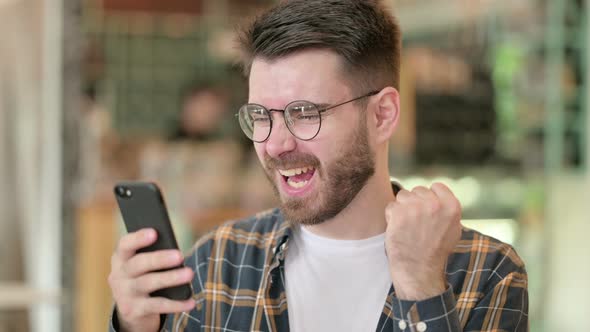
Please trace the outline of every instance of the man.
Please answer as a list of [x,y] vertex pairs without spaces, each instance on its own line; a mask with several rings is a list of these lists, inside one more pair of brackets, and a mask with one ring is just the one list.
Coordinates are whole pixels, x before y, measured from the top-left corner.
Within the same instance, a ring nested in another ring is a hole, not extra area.
[[[123,236],[113,257],[110,281],[116,303],[112,331],[156,331],[161,326],[170,331],[427,331],[527,331],[527,276],[522,262],[510,246],[460,226],[460,204],[448,188],[439,183],[406,191],[389,182],[387,146],[400,114],[399,95],[400,32],[397,23],[377,1],[355,0],[296,0],[283,2],[254,21],[240,39],[249,81],[249,103],[240,108],[238,117],[244,133],[254,142],[256,152],[281,201],[281,207],[244,220],[223,225],[198,242],[191,256],[185,259],[186,268],[163,272],[151,272],[178,265],[183,259],[179,252],[134,253],[156,240],[152,229]],[[187,302],[148,297],[153,290],[192,281],[195,296]]]

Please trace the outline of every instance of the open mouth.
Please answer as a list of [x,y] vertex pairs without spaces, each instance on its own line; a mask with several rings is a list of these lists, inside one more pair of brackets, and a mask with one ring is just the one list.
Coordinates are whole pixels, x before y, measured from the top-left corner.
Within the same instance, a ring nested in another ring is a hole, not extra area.
[[279,174],[281,175],[288,186],[294,189],[301,189],[305,187],[310,181],[315,173],[316,169],[310,166],[304,166],[306,167],[295,168],[283,170],[278,170]]

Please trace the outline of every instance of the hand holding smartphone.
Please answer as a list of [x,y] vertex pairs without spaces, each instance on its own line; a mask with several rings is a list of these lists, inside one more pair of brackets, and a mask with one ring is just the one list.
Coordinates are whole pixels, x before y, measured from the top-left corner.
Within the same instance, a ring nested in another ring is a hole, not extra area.
[[[162,194],[160,190],[156,184],[147,182],[126,182],[117,184],[114,189],[116,197],[126,228],[129,233],[136,232],[145,228],[151,228],[155,230],[157,234],[157,238],[154,243],[144,248],[137,250],[136,253],[152,252],[170,249],[178,249],[177,243]],[[189,282],[182,285],[160,289],[151,293],[151,296],[158,297],[164,297],[174,300],[186,300],[192,296],[192,288]],[[181,264],[178,266],[157,271],[160,272],[181,268],[185,265]]]

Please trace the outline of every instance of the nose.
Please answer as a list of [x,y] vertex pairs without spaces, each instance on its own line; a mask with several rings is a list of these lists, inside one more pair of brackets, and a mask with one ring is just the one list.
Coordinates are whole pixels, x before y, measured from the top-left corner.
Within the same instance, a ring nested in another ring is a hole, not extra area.
[[278,157],[284,153],[293,151],[296,147],[296,139],[288,129],[284,120],[284,115],[279,113],[274,113],[273,126],[270,135],[265,143],[265,148],[268,155],[274,158]]

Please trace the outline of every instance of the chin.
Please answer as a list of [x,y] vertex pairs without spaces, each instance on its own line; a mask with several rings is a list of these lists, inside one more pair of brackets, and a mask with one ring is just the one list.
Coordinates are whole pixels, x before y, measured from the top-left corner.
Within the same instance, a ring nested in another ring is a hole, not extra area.
[[281,209],[286,219],[296,224],[309,225],[315,225],[323,222],[320,211],[318,211],[323,204],[321,204],[321,199],[312,194],[310,196],[303,198],[298,198],[281,196]]
[[302,225],[307,226],[317,225],[322,223],[326,220],[318,217],[317,218],[317,214],[310,214],[309,209],[293,210],[289,208],[285,208],[284,205],[281,209],[286,220],[294,224]]

